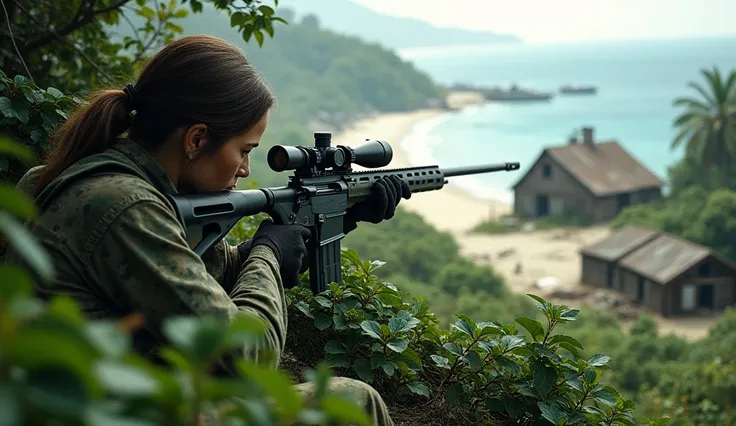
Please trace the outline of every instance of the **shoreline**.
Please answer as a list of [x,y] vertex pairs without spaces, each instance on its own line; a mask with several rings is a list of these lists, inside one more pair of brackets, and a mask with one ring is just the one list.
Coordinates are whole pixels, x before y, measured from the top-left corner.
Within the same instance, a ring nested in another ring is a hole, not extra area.
[[[496,200],[476,197],[460,183],[451,181],[440,190],[414,194],[411,199],[401,201],[399,207],[420,215],[427,222],[439,230],[449,232],[456,236],[465,234],[476,225],[486,220],[510,213],[512,209],[511,204]],[[403,143],[418,125],[449,113],[448,109],[423,109],[407,112],[381,114],[360,120],[333,136],[333,145],[341,144],[352,146],[358,145],[367,138],[387,141],[393,147],[393,159],[387,168],[400,168],[416,166],[409,161]],[[476,92],[453,92],[447,97],[451,110],[458,110],[474,105],[482,104],[483,100]]]

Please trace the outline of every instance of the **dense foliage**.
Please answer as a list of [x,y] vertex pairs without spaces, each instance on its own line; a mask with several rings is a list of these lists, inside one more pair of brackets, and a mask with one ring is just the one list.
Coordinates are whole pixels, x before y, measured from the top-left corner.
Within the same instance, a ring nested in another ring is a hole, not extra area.
[[[231,25],[244,40],[253,38],[261,45],[266,35],[274,36],[274,22],[286,22],[275,14],[274,9],[260,0],[247,0],[236,2],[217,0],[69,0],[62,2],[46,0],[13,0],[3,2],[3,24],[0,29],[0,68],[10,75],[23,74],[42,87],[53,86],[65,92],[78,93],[103,85],[114,84],[119,78],[129,78],[149,53],[182,33],[183,29],[178,23],[191,12],[199,13],[206,6],[222,11],[230,21]],[[277,7],[278,0],[272,4]]]

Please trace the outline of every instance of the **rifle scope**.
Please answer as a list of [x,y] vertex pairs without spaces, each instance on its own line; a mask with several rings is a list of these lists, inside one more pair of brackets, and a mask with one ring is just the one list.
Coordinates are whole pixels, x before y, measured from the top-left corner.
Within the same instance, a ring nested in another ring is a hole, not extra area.
[[368,140],[363,144],[353,147],[339,145],[335,147],[331,147],[331,132],[314,132],[315,147],[276,145],[269,149],[267,156],[267,160],[270,168],[276,172],[315,167],[322,169],[331,168],[345,168],[353,164],[368,168],[377,168],[386,166],[392,161],[393,152],[391,147],[386,141]]

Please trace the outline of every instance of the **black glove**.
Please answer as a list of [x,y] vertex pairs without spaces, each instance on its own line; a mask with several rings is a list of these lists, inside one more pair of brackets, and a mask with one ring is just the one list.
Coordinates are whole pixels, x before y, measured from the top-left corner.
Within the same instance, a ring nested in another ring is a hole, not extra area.
[[361,221],[368,222],[376,224],[386,219],[390,219],[394,216],[396,209],[402,198],[407,199],[411,198],[411,189],[407,181],[395,175],[389,175],[374,181],[372,194],[369,199],[348,208],[344,218],[344,227],[343,232],[346,234],[357,228],[357,223]]
[[302,266],[302,262],[306,252],[306,246],[305,242],[311,234],[308,228],[301,225],[277,225],[269,220],[263,220],[251,241],[251,248],[260,245],[264,245],[270,248],[274,253],[280,265],[280,271],[284,288],[291,288],[299,284],[299,272]]

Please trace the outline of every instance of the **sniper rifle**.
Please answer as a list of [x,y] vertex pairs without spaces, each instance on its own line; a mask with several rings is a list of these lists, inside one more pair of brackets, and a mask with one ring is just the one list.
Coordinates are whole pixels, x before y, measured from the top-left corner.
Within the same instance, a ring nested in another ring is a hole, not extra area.
[[179,221],[183,224],[189,243],[200,257],[210,248],[222,240],[243,217],[265,212],[278,224],[301,224],[311,229],[311,236],[307,242],[309,265],[310,286],[315,295],[325,290],[331,282],[342,283],[340,242],[343,237],[343,217],[349,207],[370,197],[374,180],[393,174],[406,180],[413,193],[440,190],[448,182],[446,178],[465,175],[519,170],[519,162],[442,169],[436,165],[377,170],[353,171],[352,166],[357,165],[370,169],[387,166],[392,159],[393,151],[387,141],[367,140],[364,144],[353,147],[339,145],[331,147],[331,132],[314,132],[315,147],[274,145],[268,152],[267,159],[271,169],[278,172],[290,170],[294,171],[286,186],[191,195],[168,195],[176,210]]

